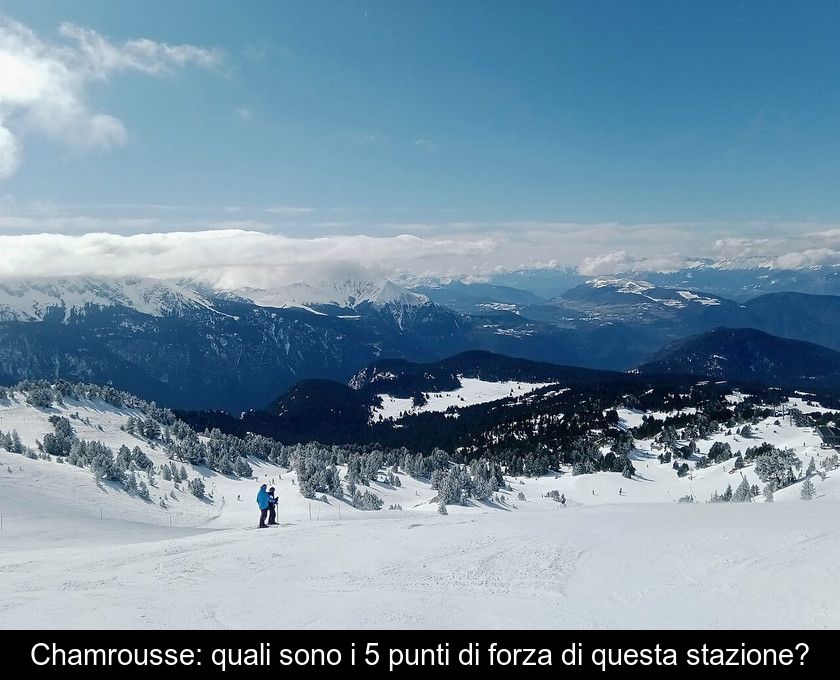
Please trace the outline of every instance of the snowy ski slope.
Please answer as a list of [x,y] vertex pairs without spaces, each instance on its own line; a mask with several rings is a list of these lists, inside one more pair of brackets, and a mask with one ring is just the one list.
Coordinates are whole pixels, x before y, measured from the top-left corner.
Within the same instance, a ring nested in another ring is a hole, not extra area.
[[[775,494],[775,503],[706,504],[709,495],[739,483],[741,474],[758,483],[752,465],[733,473],[731,460],[678,478],[670,465],[660,465],[646,440],[633,455],[638,475],[632,481],[614,473],[507,479],[513,490],[500,492],[504,502],[453,506],[441,517],[428,483],[400,474],[400,488],[372,481],[371,487],[386,503],[380,512],[363,512],[339,500],[308,500],[300,496],[293,472],[253,460],[255,480],[228,478],[201,467],[185,466],[190,477],[201,475],[212,498],[199,500],[158,476],[149,503],[107,484],[97,486],[89,470],[0,450],[0,627],[251,627],[256,609],[264,610],[277,627],[835,627],[840,625],[840,591],[832,586],[840,556],[840,470],[816,479],[817,499],[801,502],[798,483]],[[165,451],[119,429],[134,412],[100,403],[67,401],[65,406],[37,410],[15,395],[0,404],[0,431],[16,429],[29,447],[51,430],[48,416],[78,414],[72,423],[80,438],[140,448],[157,464],[168,461]],[[737,451],[764,441],[794,448],[803,463],[829,455],[811,430],[768,418],[754,427],[754,439],[717,434]],[[279,528],[257,531],[254,497],[261,482],[274,483],[280,499]],[[553,489],[567,497],[565,508],[544,495]],[[700,502],[687,505],[673,501],[690,493]],[[622,410],[621,417],[629,422],[639,414]],[[161,494],[168,500],[166,510],[157,503]],[[711,447],[712,440],[699,442],[702,451]]]

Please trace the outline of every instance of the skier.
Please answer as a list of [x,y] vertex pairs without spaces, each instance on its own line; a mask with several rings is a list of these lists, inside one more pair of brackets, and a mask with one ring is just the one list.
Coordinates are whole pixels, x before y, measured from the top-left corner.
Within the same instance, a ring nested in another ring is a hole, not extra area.
[[275,495],[275,487],[272,486],[268,491],[269,500],[268,513],[268,525],[276,525],[276,508],[278,501]]
[[269,495],[266,489],[267,484],[262,484],[256,498],[256,501],[260,510],[260,515],[259,528],[268,528],[265,522],[269,507]]
[[622,488],[620,486],[618,493],[619,496],[621,496],[623,492]]

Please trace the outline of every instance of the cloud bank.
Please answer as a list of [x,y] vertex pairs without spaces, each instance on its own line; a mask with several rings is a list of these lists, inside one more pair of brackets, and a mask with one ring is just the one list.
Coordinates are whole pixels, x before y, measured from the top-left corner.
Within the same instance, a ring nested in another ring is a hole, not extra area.
[[91,29],[65,23],[59,29],[60,42],[50,42],[43,39],[25,25],[0,16],[0,179],[14,175],[22,161],[23,149],[22,140],[28,135],[39,134],[78,150],[105,150],[127,143],[127,132],[122,121],[111,115],[91,110],[87,95],[89,86],[96,81],[106,81],[116,73],[131,71],[157,76],[188,65],[208,68],[217,65],[222,59],[222,52],[191,45],[169,45],[146,39],[130,40],[117,45]]
[[420,262],[444,256],[476,257],[492,253],[497,245],[489,240],[424,239],[415,236],[373,237],[361,235],[306,239],[242,230],[199,231],[126,235],[94,233],[77,236],[54,234],[0,235],[0,279],[40,277],[53,278],[80,276],[105,277],[146,276],[169,278],[195,278],[225,288],[268,287],[305,279],[338,278],[361,275],[376,276],[392,272],[409,262]]
[[806,267],[840,264],[840,227],[818,231],[808,232],[792,238],[760,238],[752,239],[737,237],[731,237],[716,240],[713,245],[713,253],[725,266],[744,266],[748,264],[762,266],[770,266],[782,269],[794,269]]

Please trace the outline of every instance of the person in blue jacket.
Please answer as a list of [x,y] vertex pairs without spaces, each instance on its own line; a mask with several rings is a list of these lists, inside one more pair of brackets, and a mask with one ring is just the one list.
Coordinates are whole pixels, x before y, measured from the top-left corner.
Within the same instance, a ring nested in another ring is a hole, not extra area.
[[266,488],[267,484],[262,484],[256,498],[256,501],[260,510],[260,515],[259,528],[267,528],[266,519],[270,504],[270,498]]
[[272,486],[268,489],[269,503],[268,520],[267,525],[276,525],[276,509],[278,501],[277,497],[275,495],[275,487]]

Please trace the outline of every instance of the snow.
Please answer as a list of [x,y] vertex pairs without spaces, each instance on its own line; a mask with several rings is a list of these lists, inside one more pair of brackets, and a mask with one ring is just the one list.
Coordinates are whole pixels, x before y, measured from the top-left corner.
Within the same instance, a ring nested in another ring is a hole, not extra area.
[[383,393],[377,395],[382,401],[382,406],[371,408],[371,421],[378,421],[380,417],[386,420],[399,419],[404,414],[412,414],[428,412],[443,412],[451,407],[460,408],[523,395],[548,386],[553,383],[529,383],[518,381],[507,381],[493,382],[457,376],[461,386],[455,390],[443,392],[429,392],[427,402],[420,406],[413,406],[413,398],[399,398]]
[[429,302],[427,296],[409,291],[387,280],[351,280],[329,280],[318,283],[300,282],[269,289],[248,288],[238,289],[233,292],[259,306],[277,308],[295,307],[319,314],[313,307],[321,305],[338,307],[344,309],[354,309],[365,302],[378,306],[396,305],[414,307],[423,305]]
[[518,308],[516,304],[496,302],[491,302],[489,303],[480,303],[476,306],[485,308],[492,309],[496,311],[507,311],[519,314]]
[[690,291],[677,291],[680,296],[687,300],[697,302],[703,305],[710,306],[719,306],[720,302],[719,300],[712,298],[700,296]]
[[669,307],[680,308],[685,308],[686,303],[693,303],[705,306],[719,306],[722,302],[716,298],[702,295],[686,290],[674,290],[674,291],[659,289],[660,292],[676,294],[677,298],[660,298],[654,297],[648,293],[657,290],[657,286],[647,281],[622,278],[606,277],[600,277],[587,281],[586,284],[595,288],[613,288],[620,293],[638,295],[653,302]]
[[[186,466],[190,477],[201,475],[213,498],[200,501],[158,477],[152,500],[160,493],[177,495],[166,510],[108,485],[97,486],[88,470],[0,450],[0,628],[34,627],[205,628],[254,627],[255,608],[271,613],[272,628],[433,628],[437,627],[564,628],[832,628],[840,626],[840,590],[831,586],[840,552],[840,470],[813,479],[818,494],[814,502],[799,501],[799,483],[775,493],[775,503],[702,503],[713,493],[738,484],[741,473],[755,482],[753,465],[731,474],[732,460],[678,477],[669,464],[659,464],[651,441],[643,440],[631,455],[638,474],[633,480],[614,473],[506,478],[513,490],[498,492],[504,501],[452,506],[440,517],[429,483],[401,474],[399,488],[372,480],[371,487],[387,506],[400,503],[402,511],[361,512],[338,500],[309,500],[300,496],[293,471],[252,460],[254,479],[227,478],[201,467]],[[97,402],[72,402],[50,409],[35,409],[16,396],[0,402],[0,430],[17,430],[30,447],[50,429],[49,415],[80,415],[70,421],[79,436],[115,447],[139,445],[157,464],[168,460],[165,451],[118,429],[133,412]],[[803,462],[827,456],[813,430],[770,417],[753,426],[754,438],[716,433],[714,440],[728,441],[736,451],[765,441],[793,449]],[[274,483],[280,500],[279,527],[257,531],[254,495],[262,482]],[[462,389],[436,398],[440,409],[459,392],[471,401],[515,388],[523,393],[539,386],[463,379]],[[567,496],[566,507],[544,496],[553,489]],[[685,505],[672,502],[689,493],[701,502]],[[623,410],[620,415],[628,425],[635,412]],[[704,452],[714,441],[700,440]]]
[[788,397],[788,405],[799,410],[804,414],[815,413],[827,413],[832,412],[832,410],[821,406],[818,402],[800,397]]
[[107,522],[100,532],[112,540],[69,546],[3,550],[0,554],[0,627],[226,628],[263,626],[254,611],[269,612],[272,627],[291,628],[520,628],[647,628],[721,627],[832,628],[840,625],[840,591],[830,586],[838,552],[837,504],[813,502],[789,506],[674,505],[666,512],[653,505],[584,507],[533,512],[414,517],[390,516],[352,521],[282,521],[281,528],[264,530],[231,529],[187,536],[163,528],[153,537],[135,535]]
[[638,427],[642,424],[644,416],[652,416],[659,420],[663,420],[668,417],[674,417],[686,414],[696,414],[696,408],[690,407],[685,408],[668,412],[660,411],[643,411],[636,409],[620,408],[616,409],[620,421],[628,428],[633,428]]
[[162,280],[146,278],[100,279],[78,277],[66,279],[44,280],[14,280],[0,281],[0,321],[42,321],[50,309],[62,309],[65,319],[73,312],[84,313],[88,306],[104,308],[118,306],[126,307],[147,315],[159,317],[167,313],[177,313],[190,307],[201,307],[214,311],[212,303],[197,292],[186,287]]
[[655,289],[654,285],[646,281],[636,281],[622,278],[604,277],[600,277],[586,282],[586,284],[596,288],[612,287],[617,288],[619,292],[631,294],[639,294],[645,291]]
[[527,329],[520,329],[502,328],[491,326],[483,326],[486,328],[495,328],[495,334],[511,337],[526,337],[534,335],[534,331]]

